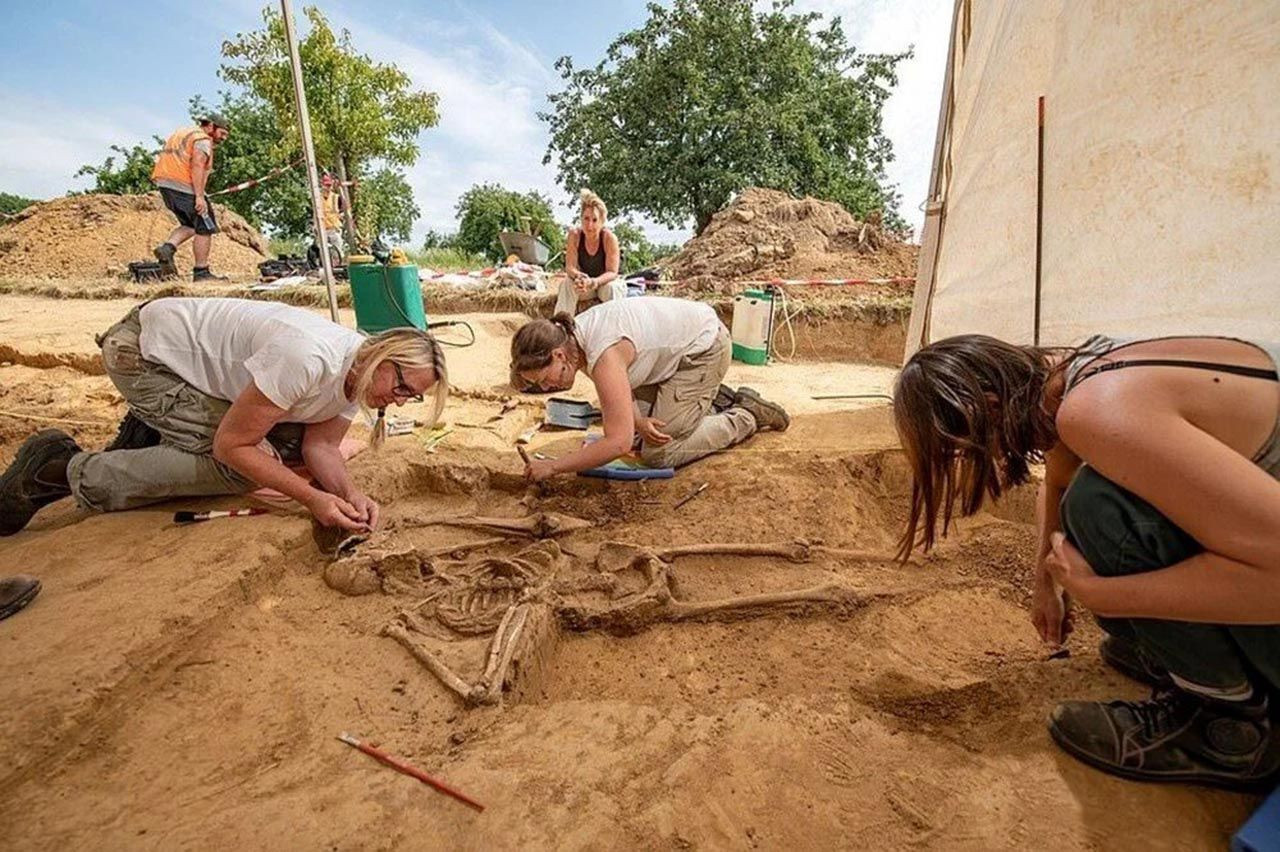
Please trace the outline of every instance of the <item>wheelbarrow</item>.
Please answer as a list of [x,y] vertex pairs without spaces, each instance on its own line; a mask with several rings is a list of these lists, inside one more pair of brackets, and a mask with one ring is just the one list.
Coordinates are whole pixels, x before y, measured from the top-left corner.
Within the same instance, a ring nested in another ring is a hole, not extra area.
[[550,247],[537,237],[530,234],[510,231],[501,231],[499,237],[504,253],[509,256],[515,254],[522,262],[535,265],[545,266],[550,257]]

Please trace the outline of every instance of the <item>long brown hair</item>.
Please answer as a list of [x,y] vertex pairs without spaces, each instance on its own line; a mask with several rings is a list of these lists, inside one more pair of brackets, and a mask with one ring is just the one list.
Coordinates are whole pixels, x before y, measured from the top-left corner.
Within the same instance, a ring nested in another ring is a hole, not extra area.
[[[961,335],[932,343],[916,352],[901,370],[893,390],[895,424],[911,468],[913,480],[909,523],[899,543],[899,558],[905,560],[917,545],[927,552],[949,528],[955,503],[959,500],[961,517],[976,514],[986,496],[996,499],[1006,490],[1028,481],[1030,464],[1038,463],[1058,439],[1053,417],[1045,406],[1045,389],[1051,377],[1070,363],[1070,356],[1080,351],[1014,345],[985,335]],[[1069,355],[1055,365],[1050,355],[1063,352]]]
[[521,377],[521,373],[543,368],[552,362],[552,352],[574,339],[575,321],[569,313],[559,312],[550,319],[535,319],[528,322],[517,331],[512,340],[511,350],[510,381],[514,387],[524,390],[528,383]]

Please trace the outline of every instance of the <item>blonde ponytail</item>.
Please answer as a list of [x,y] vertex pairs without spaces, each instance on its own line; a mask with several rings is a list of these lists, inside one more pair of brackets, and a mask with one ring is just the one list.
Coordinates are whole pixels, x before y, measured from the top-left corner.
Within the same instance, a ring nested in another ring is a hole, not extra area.
[[581,211],[594,208],[599,214],[602,225],[607,220],[608,216],[607,207],[601,198],[594,192],[587,188],[583,188],[580,192],[580,203]]

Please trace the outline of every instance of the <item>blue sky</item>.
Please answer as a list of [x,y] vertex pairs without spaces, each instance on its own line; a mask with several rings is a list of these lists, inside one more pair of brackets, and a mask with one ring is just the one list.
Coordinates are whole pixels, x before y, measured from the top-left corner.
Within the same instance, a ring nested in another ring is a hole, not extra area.
[[[555,167],[541,165],[548,137],[536,114],[560,83],[552,65],[558,56],[570,54],[577,64],[595,64],[616,34],[639,25],[646,17],[644,0],[521,2],[514,0],[367,0],[318,3],[333,25],[351,30],[357,48],[379,60],[399,64],[419,87],[440,93],[442,121],[421,136],[422,155],[408,175],[422,216],[415,228],[415,242],[429,229],[452,231],[456,198],[475,182],[494,181],[515,189],[541,191],[563,206],[570,196],[555,183]],[[211,99],[222,86],[217,76],[222,41],[260,24],[263,3],[252,0],[176,3],[5,0],[0,37],[0,191],[45,198],[86,186],[71,177],[81,164],[101,162],[110,144],[130,144],[168,133],[185,120],[187,99],[197,92]],[[865,51],[888,52],[915,45],[915,58],[900,67],[901,82],[886,110],[885,125],[898,157],[889,174],[903,195],[903,214],[917,226],[923,216],[918,209],[926,191],[946,49],[951,0],[797,0],[796,9],[841,15],[852,42]],[[688,234],[642,222],[655,239],[679,239]]]

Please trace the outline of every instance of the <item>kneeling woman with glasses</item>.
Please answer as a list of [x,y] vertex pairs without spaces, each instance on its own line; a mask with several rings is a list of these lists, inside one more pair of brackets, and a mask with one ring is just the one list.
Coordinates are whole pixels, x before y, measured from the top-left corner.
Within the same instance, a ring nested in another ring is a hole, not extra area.
[[[394,329],[368,338],[302,309],[274,303],[232,299],[163,298],[136,308],[98,338],[107,372],[130,409],[114,443],[103,452],[84,452],[67,434],[49,428],[29,438],[0,482],[0,536],[18,532],[42,505],[72,495],[81,505],[102,511],[124,510],[175,497],[240,493],[260,487],[270,487],[304,504],[320,523],[352,530],[376,526],[379,508],[351,480],[339,447],[359,407],[379,410],[432,396],[432,421],[439,416],[449,391],[443,351],[432,335],[414,328]],[[305,464],[316,485],[293,472],[286,465]],[[379,416],[372,443],[380,445],[384,430]]]

